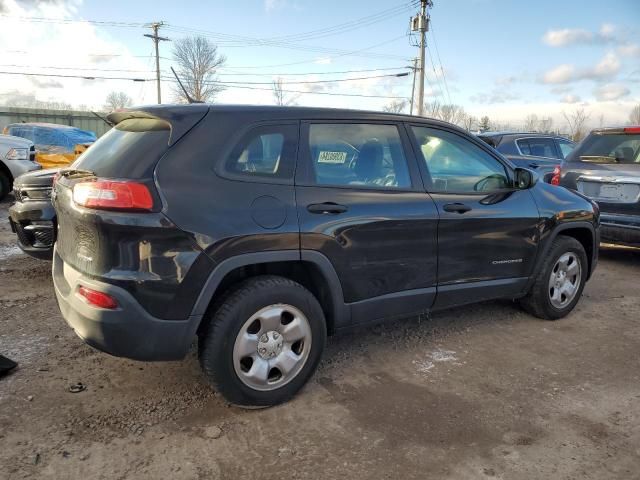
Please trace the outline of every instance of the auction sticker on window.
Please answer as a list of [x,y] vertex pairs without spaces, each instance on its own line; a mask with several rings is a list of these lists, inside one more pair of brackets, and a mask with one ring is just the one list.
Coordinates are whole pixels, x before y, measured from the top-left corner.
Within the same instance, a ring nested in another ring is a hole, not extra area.
[[346,160],[347,156],[347,152],[323,151],[319,151],[318,163],[333,164],[344,164]]

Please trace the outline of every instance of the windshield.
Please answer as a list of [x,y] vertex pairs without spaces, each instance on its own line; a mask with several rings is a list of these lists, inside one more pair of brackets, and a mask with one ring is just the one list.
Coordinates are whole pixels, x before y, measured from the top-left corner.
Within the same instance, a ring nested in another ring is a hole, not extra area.
[[570,161],[581,161],[601,163],[640,164],[640,135],[621,134],[593,134],[584,140],[585,141],[566,158]]

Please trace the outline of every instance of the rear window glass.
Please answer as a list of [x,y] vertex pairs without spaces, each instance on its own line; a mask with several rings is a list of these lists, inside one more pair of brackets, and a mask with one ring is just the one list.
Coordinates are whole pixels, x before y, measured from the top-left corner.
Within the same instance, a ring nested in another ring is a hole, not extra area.
[[640,164],[640,135],[622,134],[593,134],[584,140],[582,144],[568,156],[568,160],[573,161],[590,161],[606,163]]
[[168,148],[170,133],[169,125],[165,122],[152,119],[129,119],[121,122],[90,146],[73,164],[73,168],[85,169],[93,172],[98,176],[110,178],[151,178],[156,163]]

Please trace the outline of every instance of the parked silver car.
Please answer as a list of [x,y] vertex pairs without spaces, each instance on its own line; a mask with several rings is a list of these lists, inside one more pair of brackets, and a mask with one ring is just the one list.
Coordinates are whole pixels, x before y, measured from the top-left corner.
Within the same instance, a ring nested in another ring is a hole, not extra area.
[[13,181],[19,176],[30,171],[41,169],[41,166],[35,162],[35,147],[32,141],[19,137],[7,135],[0,135],[0,201],[13,189]]

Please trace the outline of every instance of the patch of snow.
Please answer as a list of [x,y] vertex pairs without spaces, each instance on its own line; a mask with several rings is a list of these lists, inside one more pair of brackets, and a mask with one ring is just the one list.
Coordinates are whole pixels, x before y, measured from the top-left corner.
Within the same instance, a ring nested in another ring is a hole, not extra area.
[[445,362],[457,362],[456,353],[455,351],[445,350],[441,349],[437,349],[427,354],[425,358],[419,360],[415,360],[412,362],[416,368],[419,373],[429,373],[430,370],[434,368],[436,363]]
[[24,255],[24,254],[20,248],[16,245],[11,245],[9,246],[0,246],[0,260],[4,259],[18,255]]

